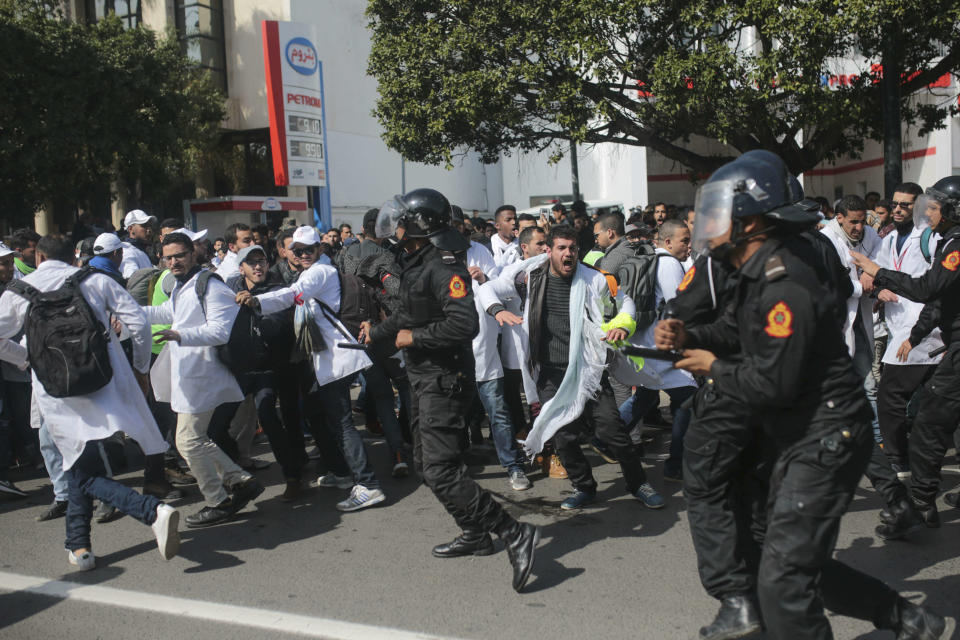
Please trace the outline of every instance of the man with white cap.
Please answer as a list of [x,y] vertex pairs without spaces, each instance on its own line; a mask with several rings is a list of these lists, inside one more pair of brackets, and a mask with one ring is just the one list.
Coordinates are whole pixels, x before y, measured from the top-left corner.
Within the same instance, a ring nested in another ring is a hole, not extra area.
[[93,249],[94,257],[87,263],[93,268],[119,279],[124,279],[120,269],[124,256],[124,245],[114,233],[102,233],[95,239]]
[[[371,366],[372,362],[363,351],[338,347],[338,343],[357,342],[339,320],[341,291],[339,277],[334,267],[319,263],[321,239],[313,226],[302,226],[294,232],[291,248],[304,269],[299,278],[288,287],[249,298],[243,298],[243,302],[259,308],[262,314],[267,315],[295,305],[305,305],[326,345],[324,350],[312,353],[313,377],[303,376],[304,408],[311,422],[325,421],[338,440],[353,476],[353,486],[350,497],[336,505],[340,511],[354,511],[380,503],[386,499],[366,454],[362,438],[353,423],[350,394],[350,385],[356,373]],[[317,482],[322,486],[332,486],[325,475]]]
[[153,226],[156,222],[156,218],[139,209],[135,209],[127,213],[124,220],[124,228],[128,236],[128,240],[123,247],[123,258],[120,268],[122,277],[128,278],[139,269],[154,266],[148,254],[154,231]]

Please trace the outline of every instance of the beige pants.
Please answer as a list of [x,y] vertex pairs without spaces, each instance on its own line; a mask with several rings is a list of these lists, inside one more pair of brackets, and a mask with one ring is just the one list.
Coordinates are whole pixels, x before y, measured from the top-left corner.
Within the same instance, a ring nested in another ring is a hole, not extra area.
[[198,486],[208,506],[215,507],[227,499],[228,495],[224,485],[231,486],[245,481],[251,477],[231,460],[229,456],[208,437],[207,430],[213,414],[213,410],[196,414],[178,413],[176,437],[177,448],[186,461],[197,480]]

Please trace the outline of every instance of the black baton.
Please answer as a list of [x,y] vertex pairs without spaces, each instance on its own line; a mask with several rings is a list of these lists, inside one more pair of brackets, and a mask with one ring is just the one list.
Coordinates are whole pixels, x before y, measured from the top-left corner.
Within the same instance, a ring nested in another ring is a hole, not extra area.
[[337,343],[336,346],[340,348],[359,350],[367,350],[367,345],[358,343]]
[[675,351],[671,351],[627,345],[620,350],[626,355],[642,357],[646,359],[659,360],[673,362],[677,362],[683,359],[683,355]]

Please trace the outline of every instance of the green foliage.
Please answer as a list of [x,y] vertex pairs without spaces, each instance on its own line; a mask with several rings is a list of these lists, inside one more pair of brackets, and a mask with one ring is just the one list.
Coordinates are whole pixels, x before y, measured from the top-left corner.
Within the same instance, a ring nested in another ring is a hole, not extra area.
[[86,205],[100,197],[114,180],[129,186],[136,200],[149,194],[158,197],[193,171],[215,144],[223,114],[223,97],[203,73],[192,69],[173,34],[163,37],[143,28],[125,29],[115,16],[91,25],[66,20],[54,9],[59,3],[40,0],[0,0],[0,59],[4,68],[0,78],[0,188],[4,211],[30,211],[50,201]]
[[[728,158],[692,152],[685,143],[694,135],[718,141],[740,151],[763,147],[779,153],[797,173],[811,168],[820,162],[859,152],[865,138],[880,139],[881,121],[879,73],[871,74],[870,60],[879,61],[883,33],[894,34],[903,70],[924,70],[902,84],[904,118],[925,128],[937,128],[956,105],[956,95],[941,102],[915,99],[939,76],[960,69],[960,4],[953,0],[681,0],[369,0],[367,13],[374,38],[368,71],[380,82],[376,115],[384,128],[385,142],[411,160],[448,164],[457,149],[475,148],[488,163],[515,149],[557,149],[560,139],[588,143],[611,142],[648,146],[696,172],[709,172]],[[858,68],[860,76],[844,86],[824,87],[820,76],[841,73],[840,59]],[[795,140],[802,131],[802,148]]]

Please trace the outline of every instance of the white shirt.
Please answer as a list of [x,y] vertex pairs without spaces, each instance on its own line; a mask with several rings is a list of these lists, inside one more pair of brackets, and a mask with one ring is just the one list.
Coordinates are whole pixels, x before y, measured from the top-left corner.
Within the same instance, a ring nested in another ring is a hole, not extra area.
[[515,262],[520,262],[522,257],[517,250],[519,243],[517,237],[508,243],[504,242],[502,238],[498,234],[494,234],[490,239],[493,256],[496,266],[502,268]]
[[[934,365],[940,362],[942,355],[932,358],[928,357],[929,352],[939,348],[943,345],[940,329],[936,328],[918,345],[911,350],[905,363],[896,359],[896,354],[901,344],[908,339],[912,328],[917,321],[924,305],[899,296],[897,303],[884,302],[885,320],[890,338],[882,362],[888,365]],[[915,226],[898,253],[896,243],[900,233],[895,229],[883,238],[875,260],[881,267],[906,273],[913,277],[922,276],[931,266],[923,257],[920,245],[922,231]],[[930,245],[934,247],[939,237],[937,233],[930,240]]]
[[[475,359],[475,373],[477,382],[483,382],[503,377],[503,370],[499,354],[497,350],[497,340],[499,333],[499,324],[495,319],[485,312],[478,294],[481,285],[475,280],[471,278],[471,283],[474,296],[475,305],[479,321],[479,331],[472,342]],[[480,268],[489,279],[496,277],[500,272],[491,253],[484,245],[471,241],[471,245],[467,252],[467,267],[475,266]]]
[[224,403],[242,401],[244,397],[233,375],[219,359],[216,347],[227,343],[239,309],[235,301],[235,295],[226,285],[215,278],[209,278],[205,300],[205,314],[195,288],[200,271],[183,284],[177,283],[170,298],[161,305],[144,307],[150,324],[168,324],[180,334],[180,342],[169,342],[159,355],[151,371],[151,382],[158,401],[170,402],[172,410],[178,413],[196,414],[212,410]]
[[[114,332],[110,331],[108,354],[113,373],[112,379],[102,388],[90,394],[57,399],[48,394],[32,372],[33,390],[39,410],[44,417],[54,441],[64,458],[64,469],[71,468],[89,441],[103,439],[121,430],[136,440],[147,455],[162,453],[167,448],[127,359]],[[100,322],[109,327],[109,313],[118,318],[132,337],[133,367],[145,373],[149,365],[151,344],[150,329],[146,316],[132,296],[110,277],[95,273],[84,279],[80,286],[81,293]],[[8,338],[17,334],[23,326],[29,306],[27,299],[7,290],[0,298],[0,338]],[[58,289],[77,268],[58,261],[49,260],[41,263],[34,272],[24,277],[24,281],[41,291]]]
[[[851,249],[842,230],[838,233],[834,225],[826,224],[821,231],[833,244],[843,264],[847,268],[854,291],[847,301],[847,316],[843,328],[845,340],[851,357],[856,349],[855,338],[855,322],[861,322],[865,330],[869,342],[868,346],[872,355],[873,343],[873,318],[872,314],[873,300],[869,295],[864,295],[857,268],[853,263],[850,254]],[[860,242],[853,249],[862,253],[872,260],[876,259],[877,253],[880,246],[880,239],[873,227],[865,226],[864,235]]]
[[217,269],[216,270],[217,275],[225,282],[240,273],[239,266],[239,258],[237,253],[228,250]]
[[149,257],[145,252],[128,242],[122,242],[122,260],[119,269],[123,278],[128,278],[139,269],[152,267],[153,265]]

